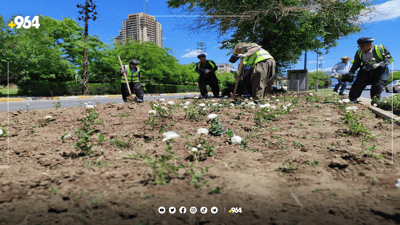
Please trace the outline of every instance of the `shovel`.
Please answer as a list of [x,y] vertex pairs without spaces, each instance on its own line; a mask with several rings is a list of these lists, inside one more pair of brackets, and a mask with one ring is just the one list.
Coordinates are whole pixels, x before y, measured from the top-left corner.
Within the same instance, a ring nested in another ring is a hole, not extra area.
[[239,81],[241,81],[239,80],[243,78],[240,78],[242,72],[243,64],[243,58],[242,58],[239,63],[238,74],[238,76],[234,90],[234,91],[233,95],[231,92],[231,95],[232,99],[236,100],[237,99],[236,94],[237,89]]
[[[132,98],[132,95],[129,84],[126,73],[124,71],[123,75],[124,75],[127,86],[129,93],[129,97],[128,95],[127,100],[134,102],[136,100],[133,96]],[[121,69],[124,69],[124,67],[121,60],[119,54],[118,57],[121,67]]]

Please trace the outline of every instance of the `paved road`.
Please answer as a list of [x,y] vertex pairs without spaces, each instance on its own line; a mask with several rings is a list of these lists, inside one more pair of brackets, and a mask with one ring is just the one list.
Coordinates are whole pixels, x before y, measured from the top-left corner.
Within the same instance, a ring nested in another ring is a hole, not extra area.
[[[42,100],[13,102],[9,102],[9,107],[7,102],[0,102],[0,111],[8,111],[8,106],[10,111],[27,110],[27,103],[29,103],[29,110],[38,109],[47,109],[54,108],[54,104],[60,100],[61,108],[70,107],[75,107],[79,105],[79,100],[82,104],[90,102],[94,105],[98,102],[101,104],[105,104],[109,102],[124,103],[121,97],[114,97],[110,98],[102,98],[80,99],[76,99],[54,100]],[[194,97],[194,95],[179,95],[175,96],[145,96],[145,101],[151,101],[156,100],[162,98],[166,100],[171,99],[175,99],[187,97]]]
[[[370,99],[370,90],[364,90],[361,95],[361,97],[364,97]],[[396,95],[399,93],[390,93],[392,92],[386,93],[385,89],[381,94],[381,97],[387,97],[392,95]],[[348,89],[344,92],[348,94],[349,94],[350,90],[351,89]],[[332,88],[331,88],[332,90],[334,89]]]

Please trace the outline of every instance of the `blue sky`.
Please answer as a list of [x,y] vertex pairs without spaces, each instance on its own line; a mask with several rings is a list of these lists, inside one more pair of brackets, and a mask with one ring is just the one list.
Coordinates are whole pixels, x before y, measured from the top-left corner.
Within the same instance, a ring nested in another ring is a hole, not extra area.
[[[400,46],[399,42],[400,32],[400,0],[377,0],[373,3],[377,5],[378,13],[372,14],[372,20],[363,24],[366,29],[359,34],[354,34],[341,39],[338,46],[331,49],[327,55],[322,55],[322,67],[324,71],[330,71],[334,64],[340,61],[340,57],[349,56],[353,58],[358,46],[356,42],[359,37],[366,36],[375,38],[374,44],[384,44],[388,48],[395,60],[393,63],[394,70],[400,70]],[[186,64],[197,61],[197,42],[205,42],[207,57],[217,63],[228,63],[229,56],[225,55],[231,51],[218,49],[223,38],[218,38],[217,32],[212,30],[206,33],[200,34],[191,34],[188,30],[180,28],[180,25],[187,23],[187,18],[174,17],[179,11],[168,9],[166,1],[158,0],[148,0],[148,14],[156,16],[156,20],[161,23],[164,37],[164,46],[172,49],[176,58],[183,64]],[[146,0],[117,0],[113,1],[101,0],[96,0],[98,19],[89,23],[89,33],[92,35],[99,35],[102,41],[106,43],[111,43],[110,39],[117,35],[122,26],[122,21],[127,19],[127,15],[139,12],[145,13]],[[79,22],[83,28],[84,23],[77,20],[78,12],[77,4],[84,4],[85,0],[37,0],[33,1],[23,0],[0,0],[0,14],[9,20],[11,15],[22,14],[23,17],[28,16],[32,19],[35,15],[40,14],[49,16],[55,19],[61,20],[65,17],[72,18]],[[311,52],[307,53],[307,68],[311,71],[316,70],[316,65],[317,55]],[[301,59],[292,69],[304,69],[304,54]],[[262,46],[267,50],[272,46]]]

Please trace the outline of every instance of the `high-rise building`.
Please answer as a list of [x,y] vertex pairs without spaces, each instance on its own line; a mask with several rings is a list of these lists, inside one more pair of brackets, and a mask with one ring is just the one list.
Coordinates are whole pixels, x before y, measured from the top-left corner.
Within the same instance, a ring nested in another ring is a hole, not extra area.
[[119,36],[116,36],[116,40],[123,41],[129,37],[133,40],[138,40],[152,42],[156,44],[160,47],[163,47],[163,33],[161,27],[161,23],[155,20],[155,17],[142,13],[136,13],[134,14],[129,14],[127,20],[123,21],[122,28],[119,32]]
[[217,64],[218,68],[218,71],[223,72],[231,72],[235,71],[234,66],[232,64],[226,63],[219,63],[221,64]]

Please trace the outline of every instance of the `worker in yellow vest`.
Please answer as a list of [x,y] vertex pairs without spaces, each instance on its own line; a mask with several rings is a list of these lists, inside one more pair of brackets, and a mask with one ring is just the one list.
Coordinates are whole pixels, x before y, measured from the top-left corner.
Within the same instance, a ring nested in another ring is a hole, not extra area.
[[200,74],[199,79],[199,83],[198,83],[201,95],[204,99],[208,97],[208,95],[206,87],[208,84],[211,88],[213,93],[214,98],[218,98],[220,90],[217,77],[216,78],[215,72],[218,68],[212,60],[206,60],[206,58],[205,54],[201,54],[197,56],[200,61],[201,62],[196,63],[196,66],[195,71]]
[[[362,92],[367,85],[371,85],[370,97],[373,99],[376,97],[380,100],[380,95],[384,88],[384,84],[385,84],[389,77],[389,72],[388,65],[394,61],[385,45],[372,45],[374,38],[363,37],[357,40],[360,49],[356,53],[354,59],[354,63],[350,70],[349,75],[354,77],[355,71],[359,68],[361,68],[358,73],[355,81],[350,90],[349,97],[351,101],[356,101],[360,96]],[[374,101],[371,101],[371,105],[375,103]]]
[[121,84],[121,89],[123,100],[125,103],[127,100],[128,95],[129,97],[129,92],[127,86],[125,78],[123,75],[124,71],[126,73],[129,84],[130,90],[136,94],[138,104],[143,102],[144,95],[144,91],[142,86],[140,82],[141,78],[140,68],[137,65],[139,64],[138,60],[133,59],[129,61],[129,67],[128,65],[124,65],[124,69],[119,68],[118,73],[121,77],[122,75]]
[[266,97],[266,95],[271,93],[273,81],[275,76],[276,64],[274,58],[265,50],[258,45],[254,43],[247,43],[241,42],[236,45],[232,53],[238,55],[239,58],[243,58],[248,66],[251,68],[243,75],[244,77],[249,75],[251,76],[252,96],[255,101],[262,100]]

